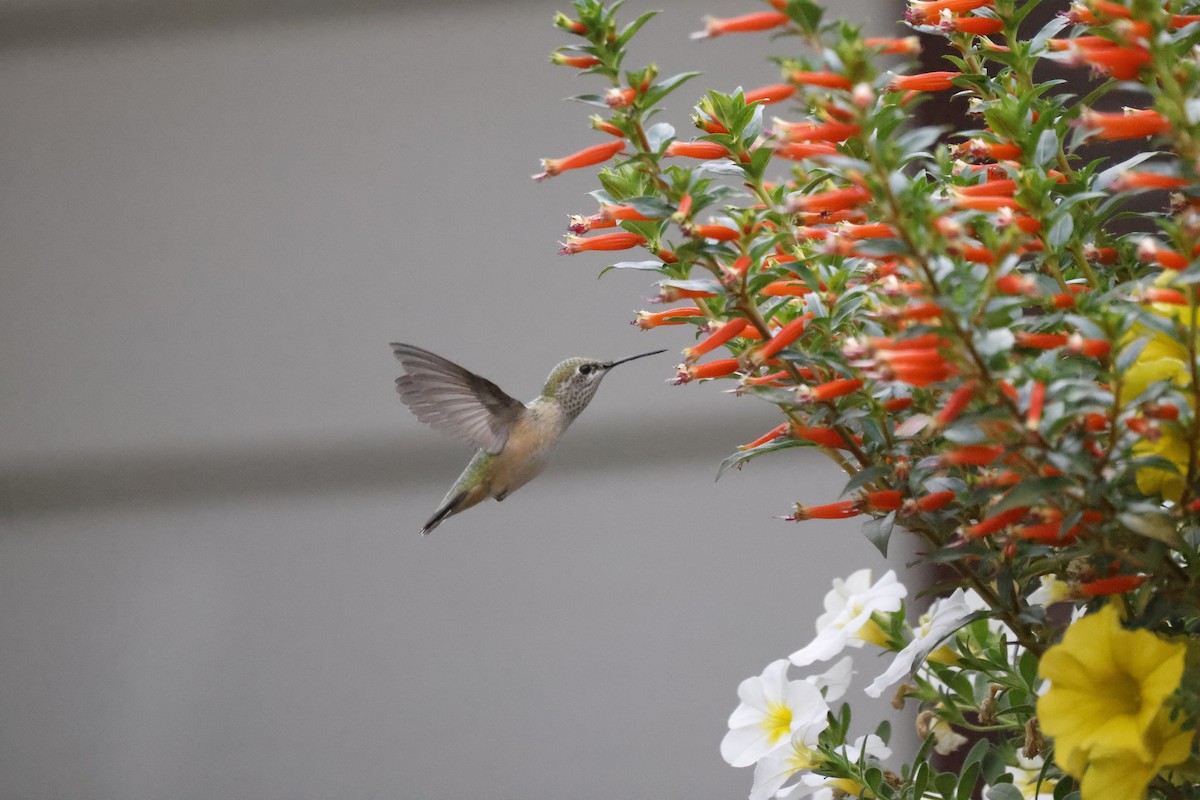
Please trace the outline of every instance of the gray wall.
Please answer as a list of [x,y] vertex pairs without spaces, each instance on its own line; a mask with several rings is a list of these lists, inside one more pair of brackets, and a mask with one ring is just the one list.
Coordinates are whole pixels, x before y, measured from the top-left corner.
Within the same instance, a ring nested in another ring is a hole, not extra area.
[[[819,458],[777,457],[711,483],[720,458],[778,421],[770,408],[711,386],[666,387],[675,356],[640,361],[612,374],[544,477],[503,503],[480,506],[423,539],[415,533],[470,454],[419,425],[395,398],[389,340],[402,339],[438,350],[527,399],[557,360],[576,353],[607,357],[688,344],[680,330],[640,333],[626,324],[651,289],[644,275],[595,278],[603,258],[555,255],[567,213],[593,210],[587,173],[533,184],[538,158],[593,143],[584,108],[560,100],[592,86],[544,60],[563,38],[549,24],[555,3],[142,3],[0,3],[0,747],[0,796],[17,798],[718,797],[747,792],[751,773],[725,767],[716,750],[740,680],[807,641],[830,577],[882,562],[851,524],[794,526],[774,520],[794,502],[834,500],[842,479]],[[775,82],[764,36],[686,42],[707,6],[674,1],[644,35],[665,72],[702,67],[717,88]],[[700,82],[673,105],[681,129]]]

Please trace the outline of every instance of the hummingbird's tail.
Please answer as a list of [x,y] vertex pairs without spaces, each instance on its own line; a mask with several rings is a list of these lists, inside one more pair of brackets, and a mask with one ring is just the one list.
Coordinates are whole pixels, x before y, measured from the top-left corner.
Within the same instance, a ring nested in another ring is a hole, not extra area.
[[469,493],[469,490],[465,490],[448,499],[424,525],[422,529],[422,534],[427,535],[433,531],[441,522],[461,509]]

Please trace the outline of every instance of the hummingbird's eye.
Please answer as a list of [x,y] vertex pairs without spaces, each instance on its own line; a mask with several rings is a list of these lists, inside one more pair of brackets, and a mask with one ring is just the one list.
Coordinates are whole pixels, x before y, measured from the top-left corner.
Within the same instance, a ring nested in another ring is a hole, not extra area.
[[586,375],[590,374],[593,368],[592,364],[584,364],[579,366],[578,371],[581,375]]

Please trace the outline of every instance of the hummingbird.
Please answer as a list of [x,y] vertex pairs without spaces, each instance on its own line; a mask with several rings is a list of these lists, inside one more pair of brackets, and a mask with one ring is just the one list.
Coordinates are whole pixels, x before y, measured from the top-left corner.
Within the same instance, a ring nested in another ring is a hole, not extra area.
[[427,535],[449,517],[470,508],[490,496],[499,502],[542,472],[567,428],[591,401],[604,377],[614,366],[667,351],[658,350],[613,361],[576,357],[565,359],[551,370],[540,396],[525,404],[515,399],[488,380],[426,349],[403,343],[391,343],[392,350],[406,372],[394,382],[401,399],[420,421],[447,435],[474,445],[478,450],[421,531]]

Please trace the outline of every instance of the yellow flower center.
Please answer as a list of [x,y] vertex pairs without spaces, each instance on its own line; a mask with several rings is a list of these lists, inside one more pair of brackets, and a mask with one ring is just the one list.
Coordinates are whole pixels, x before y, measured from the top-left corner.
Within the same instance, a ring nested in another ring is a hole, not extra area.
[[873,617],[855,634],[856,637],[885,649],[888,649],[888,636]]
[[1141,688],[1134,676],[1124,672],[1120,672],[1111,676],[1109,682],[1109,689],[1113,715],[1122,715],[1137,716],[1142,706]]
[[792,720],[792,710],[785,704],[773,702],[768,702],[766,713],[760,725],[766,732],[770,741],[773,745],[790,734],[790,728]]

